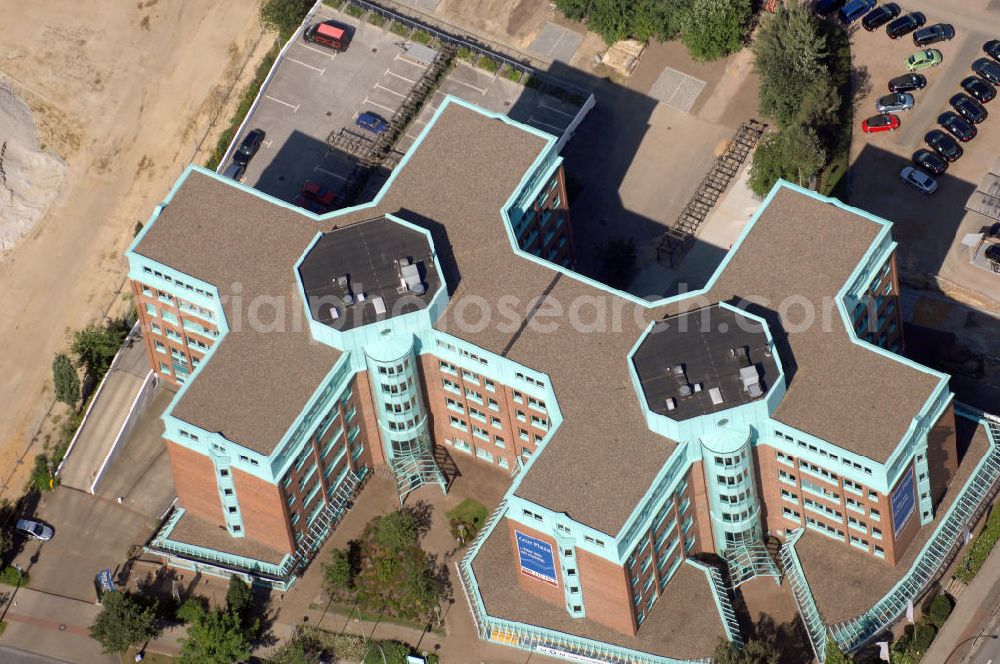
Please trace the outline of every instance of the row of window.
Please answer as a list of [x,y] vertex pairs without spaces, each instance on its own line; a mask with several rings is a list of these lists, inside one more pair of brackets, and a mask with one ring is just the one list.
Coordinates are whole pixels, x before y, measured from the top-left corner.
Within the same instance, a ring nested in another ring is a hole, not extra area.
[[[796,444],[800,448],[806,449],[819,455],[841,463],[846,466],[862,471],[869,476],[873,474],[871,467],[866,466],[845,457],[843,458],[837,454],[830,452],[822,447],[799,440],[779,430],[774,430],[775,436],[787,442]],[[791,457],[779,452],[778,455],[779,460],[789,464]]]
[[207,291],[198,287],[196,287],[180,279],[175,278],[158,270],[154,270],[147,266],[143,266],[143,273],[150,274],[162,279],[167,282],[197,293],[206,297],[212,297],[212,295]]

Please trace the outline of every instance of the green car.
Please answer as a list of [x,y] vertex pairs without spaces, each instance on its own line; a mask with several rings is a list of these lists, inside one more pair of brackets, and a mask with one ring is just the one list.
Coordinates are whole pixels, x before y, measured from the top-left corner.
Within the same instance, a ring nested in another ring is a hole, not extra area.
[[907,70],[911,72],[932,67],[938,65],[942,62],[943,57],[940,51],[936,49],[927,49],[915,53],[908,57],[906,61]]

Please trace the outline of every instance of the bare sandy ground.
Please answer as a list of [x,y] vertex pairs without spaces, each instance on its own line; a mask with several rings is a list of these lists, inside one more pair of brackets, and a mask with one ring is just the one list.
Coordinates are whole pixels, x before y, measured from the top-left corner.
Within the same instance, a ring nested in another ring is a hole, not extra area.
[[32,109],[41,147],[55,152],[66,161],[68,180],[57,203],[0,264],[0,484],[0,495],[18,495],[35,452],[40,450],[43,436],[36,436],[52,405],[51,366],[53,354],[67,347],[70,331],[125,307],[121,291],[126,271],[122,255],[139,220],[145,220],[187,163],[196,159],[212,123],[241,73],[246,77],[248,55],[272,39],[261,37],[254,0],[183,0],[159,1],[53,0],[41,3],[0,0],[0,74]]

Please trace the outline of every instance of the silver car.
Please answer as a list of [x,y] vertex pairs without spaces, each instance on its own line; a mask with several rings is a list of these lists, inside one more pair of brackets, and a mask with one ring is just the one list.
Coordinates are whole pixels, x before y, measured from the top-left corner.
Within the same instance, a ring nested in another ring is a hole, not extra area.
[[900,175],[901,179],[925,194],[932,194],[938,189],[938,183],[933,178],[917,168],[907,166],[901,170]]
[[914,106],[914,98],[911,94],[905,93],[894,93],[878,98],[875,103],[876,108],[879,113],[892,113],[909,110]]
[[16,521],[16,529],[22,533],[35,539],[46,541],[52,539],[54,532],[52,528],[47,525],[32,519],[23,518]]

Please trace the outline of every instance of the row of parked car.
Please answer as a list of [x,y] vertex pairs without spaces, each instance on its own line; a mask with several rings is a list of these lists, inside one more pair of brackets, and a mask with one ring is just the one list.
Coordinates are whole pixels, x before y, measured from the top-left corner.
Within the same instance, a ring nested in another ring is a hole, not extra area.
[[933,194],[939,186],[933,176],[939,176],[946,172],[949,164],[959,159],[965,153],[960,143],[967,143],[976,137],[978,133],[976,126],[987,119],[989,113],[984,106],[997,96],[996,86],[1000,84],[1000,40],[990,40],[983,45],[983,50],[989,57],[980,58],[973,63],[972,68],[976,75],[967,76],[959,83],[963,91],[951,96],[949,103],[953,110],[946,111],[938,117],[938,123],[944,130],[935,127],[925,135],[925,142],[931,149],[919,148],[912,156],[913,165],[901,169],[900,178],[923,193]]

